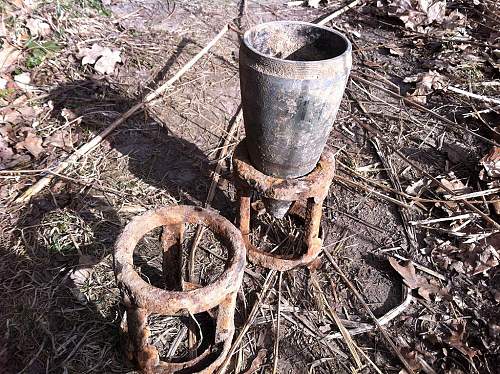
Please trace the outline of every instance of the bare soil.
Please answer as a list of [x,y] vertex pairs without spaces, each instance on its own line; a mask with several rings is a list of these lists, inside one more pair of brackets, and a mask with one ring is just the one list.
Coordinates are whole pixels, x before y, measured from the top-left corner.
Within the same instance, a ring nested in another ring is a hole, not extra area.
[[[74,2],[41,2],[31,9],[8,5],[6,29],[15,35],[31,16],[50,21],[52,33],[43,40],[55,40],[61,47],[33,68],[22,61],[32,52],[26,47],[15,68],[1,76],[29,72],[35,89],[26,93],[18,87],[1,98],[3,109],[12,106],[17,97],[28,96],[30,105],[43,110],[30,120],[0,121],[1,129],[31,127],[42,140],[59,131],[70,131],[75,141],[68,149],[46,146],[38,158],[19,148],[16,152],[29,155],[26,162],[0,170],[0,373],[134,373],[134,366],[123,357],[118,329],[124,312],[113,275],[112,253],[117,234],[134,215],[168,204],[204,205],[222,145],[240,106],[238,66],[239,33],[231,31],[170,90],[121,126],[95,150],[80,159],[27,204],[16,204],[15,198],[81,144],[85,143],[185,64],[230,20],[241,32],[258,23],[273,20],[316,21],[347,4],[339,1],[326,1],[317,8],[286,5],[286,1],[181,1],[85,0]],[[467,42],[439,32],[445,26],[431,25],[438,31],[425,33],[409,29],[373,1],[364,1],[326,25],[344,32],[353,43],[353,72],[327,146],[337,151],[337,175],[324,204],[323,222],[324,250],[329,252],[378,318],[401,304],[409,291],[413,302],[384,327],[415,373],[498,373],[500,276],[496,264],[474,274],[466,266],[476,267],[476,257],[456,257],[472,242],[486,254],[486,245],[500,251],[498,228],[477,215],[442,224],[409,225],[413,221],[473,212],[462,202],[453,204],[431,184],[416,199],[406,188],[427,177],[450,180],[450,171],[474,192],[494,189],[479,177],[479,160],[490,150],[496,135],[490,130],[499,125],[498,107],[479,115],[475,113],[495,106],[439,89],[428,92],[425,106],[435,114],[419,110],[386,90],[407,97],[416,87],[404,78],[436,69],[456,86],[498,99],[499,69],[494,65],[493,40],[500,18],[492,0],[448,2],[447,11],[458,10],[467,16]],[[230,366],[230,372],[244,373],[262,347],[268,352],[256,372],[270,373],[276,359],[279,373],[404,373],[403,364],[377,329],[352,336],[364,365],[358,369],[344,338],[333,337],[339,330],[331,316],[333,308],[348,329],[374,324],[359,301],[323,254],[318,270],[296,269],[283,274],[280,294],[277,276]],[[266,214],[255,219],[253,240],[280,254],[301,250],[302,224],[287,217],[278,221]],[[222,271],[226,250],[211,233],[204,234],[197,252],[195,273],[200,284],[208,284]],[[243,326],[269,272],[248,263],[235,317],[237,332]],[[135,263],[142,276],[153,284],[161,282],[159,233],[154,231],[139,244]],[[82,65],[78,52],[94,43],[119,50],[122,61],[111,75],[100,74],[90,65]],[[212,207],[234,223],[237,215],[236,191],[232,182],[230,157],[226,157]],[[418,287],[410,291],[388,260],[393,254],[414,261],[418,273],[441,290],[425,298]],[[188,318],[151,316],[151,340],[164,356]],[[499,220],[490,201],[494,194],[468,200],[498,224]],[[449,255],[432,240],[448,241],[458,249]],[[184,359],[188,350],[185,338],[171,359]],[[190,226],[185,243],[186,259],[195,228]],[[242,124],[229,148],[245,137]],[[468,243],[458,234],[487,236]],[[277,358],[273,352],[275,339],[280,339]],[[379,153],[374,145],[375,137],[383,142]],[[277,331],[278,302],[282,327]],[[457,125],[453,129],[434,113]],[[401,190],[390,181],[396,174]],[[209,326],[207,315],[196,317]],[[392,173],[384,164],[384,159],[393,165]],[[366,131],[365,123],[379,132]]]

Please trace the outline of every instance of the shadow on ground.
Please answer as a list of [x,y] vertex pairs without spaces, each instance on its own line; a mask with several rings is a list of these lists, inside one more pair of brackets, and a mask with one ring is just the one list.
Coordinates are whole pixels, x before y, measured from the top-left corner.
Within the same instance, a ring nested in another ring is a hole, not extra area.
[[[127,158],[128,172],[148,185],[165,191],[176,200],[188,204],[199,204],[205,201],[212,178],[212,171],[215,166],[195,144],[172,134],[167,123],[160,122],[157,117],[144,112],[133,117],[109,137],[110,146]],[[109,115],[115,118],[119,113],[123,113],[135,104],[135,100],[129,98],[106,82],[89,79],[80,81],[71,82],[52,91],[49,96],[55,107],[54,113],[60,113],[63,108],[69,109],[77,116],[82,116],[81,130],[86,131],[90,130],[95,136],[111,122]],[[212,206],[216,209],[227,213],[231,206],[225,195],[217,189]],[[126,178],[122,170],[114,170],[117,182]]]
[[[101,196],[92,196],[90,188],[57,182],[48,194],[34,200],[20,214],[10,241],[0,248],[0,325],[5,332],[0,337],[0,365],[2,373],[97,372],[124,372],[126,365],[118,347],[118,326],[123,315],[112,270],[112,247],[122,227],[114,205]],[[211,171],[215,166],[197,146],[172,134],[167,125],[145,111],[135,115],[110,136],[109,144],[127,159],[126,170],[112,170],[112,177],[104,181],[107,186],[120,190],[123,186],[117,180],[124,176],[133,184],[137,179],[149,186],[164,190],[178,202],[186,204],[199,204],[205,201],[212,178]],[[118,116],[137,103],[137,98],[130,97],[106,79],[90,78],[66,83],[55,88],[45,98],[55,106],[52,112],[62,125],[67,120],[60,117],[62,109],[68,109],[82,120],[77,130],[92,137],[99,133]],[[144,86],[153,87],[163,80],[189,40],[185,38],[171,57],[151,82],[147,82]],[[71,275],[74,270],[79,270],[82,262],[90,261],[94,264],[91,276],[76,288]],[[221,191],[217,191],[212,206],[226,213],[231,212],[229,201]],[[137,258],[137,264],[147,270],[147,262]]]
[[[85,190],[77,194],[67,190],[56,194],[46,195],[35,200],[21,213],[9,246],[0,247],[0,294],[0,322],[3,332],[3,349],[0,343],[0,365],[2,373],[97,372],[120,369],[117,363],[122,362],[116,349],[118,334],[117,326],[121,315],[119,309],[118,296],[111,270],[111,248],[120,229],[120,223],[113,209],[104,199],[92,196]],[[94,264],[92,273],[77,288],[72,274],[86,274],[77,272],[82,261]]]

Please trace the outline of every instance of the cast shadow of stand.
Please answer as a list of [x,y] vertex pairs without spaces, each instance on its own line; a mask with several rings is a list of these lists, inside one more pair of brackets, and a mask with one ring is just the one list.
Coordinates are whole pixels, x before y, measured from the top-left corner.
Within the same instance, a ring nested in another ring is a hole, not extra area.
[[[1,325],[7,327],[0,349],[0,366],[5,373],[78,372],[122,372],[128,367],[119,347],[118,330],[122,312],[110,261],[104,263],[105,271],[96,278],[96,291],[101,283],[104,290],[112,290],[113,296],[86,299],[69,281],[69,273],[77,267],[83,255],[91,255],[101,262],[111,258],[113,244],[122,227],[114,207],[104,199],[91,196],[86,189],[63,193],[52,193],[36,199],[22,213],[17,223],[14,238],[6,247],[0,247],[3,270],[0,277],[4,286],[0,296],[6,300],[16,298],[15,302],[1,302]],[[134,177],[151,186],[165,190],[180,203],[198,205],[205,200],[212,177],[211,172],[214,166],[197,146],[172,134],[167,125],[151,117],[146,111],[131,118],[109,139],[112,148],[128,158],[128,170]],[[59,116],[63,108],[69,109],[77,116],[82,116],[81,130],[98,134],[111,120],[102,113],[123,113],[137,102],[105,80],[85,79],[60,85],[49,93],[46,100],[53,102],[55,115]],[[53,219],[64,221],[58,231],[71,233],[65,225],[92,226],[90,245],[78,248],[77,239],[68,238],[74,245],[68,254],[61,250],[56,241],[49,241],[54,232],[40,230],[47,226],[57,226]],[[185,40],[149,85],[154,86],[165,77],[189,40]],[[231,212],[230,202],[221,191],[217,191],[212,206],[225,213]],[[137,256],[136,263],[146,275],[154,278],[156,269],[148,269],[147,261]],[[27,253],[16,253],[11,250],[16,243],[23,243]],[[103,308],[100,304],[104,301],[110,304]],[[62,213],[63,219],[51,216]]]
[[[76,194],[65,186],[63,191],[36,198],[20,215],[11,243],[0,247],[0,281],[1,285],[0,320],[2,326],[3,350],[0,343],[0,366],[2,373],[91,372],[103,372],[127,366],[120,366],[121,360],[115,348],[118,336],[115,325],[119,320],[118,294],[112,282],[113,278],[110,268],[112,247],[120,228],[119,220],[114,210],[105,199],[90,195],[87,190]],[[94,271],[77,286],[71,274],[79,270],[83,259],[93,262]]]

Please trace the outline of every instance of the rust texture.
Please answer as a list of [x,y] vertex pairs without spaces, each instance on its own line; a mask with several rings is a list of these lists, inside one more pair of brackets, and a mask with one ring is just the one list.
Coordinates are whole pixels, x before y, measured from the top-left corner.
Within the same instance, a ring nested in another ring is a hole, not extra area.
[[[126,226],[115,244],[114,257],[114,268],[116,279],[126,310],[126,316],[121,326],[122,332],[126,338],[125,349],[128,358],[137,364],[142,373],[148,374],[185,372],[194,373],[213,373],[225,358],[230,348],[234,332],[234,316],[237,292],[241,284],[246,262],[246,250],[242,236],[239,230],[227,220],[215,212],[196,207],[186,206],[170,206],[148,212],[135,218]],[[186,362],[166,362],[160,360],[158,351],[148,340],[150,334],[147,322],[148,317],[151,313],[166,315],[192,315],[207,311],[214,316],[216,324],[215,339],[213,344],[195,358]],[[228,258],[225,270],[215,282],[203,287],[182,281],[179,265],[184,228],[186,223],[203,225],[216,234],[228,250]],[[165,286],[171,290],[160,289],[145,282],[134,269],[133,254],[138,241],[148,232],[157,227],[164,227],[161,239],[163,250],[163,269]]]
[[[281,271],[289,270],[298,266],[311,264],[320,253],[322,242],[320,235],[320,228],[322,212],[322,204],[328,193],[335,171],[335,156],[330,150],[325,148],[318,163],[312,172],[303,177],[292,179],[282,179],[266,175],[254,168],[250,162],[244,141],[236,147],[233,157],[233,167],[239,199],[239,223],[250,261],[264,267]],[[303,217],[305,221],[306,238],[305,243],[308,250],[300,256],[284,255],[275,255],[262,251],[251,243],[249,236],[251,229],[251,196],[252,190],[256,190],[264,197],[278,200],[295,202],[289,212]]]

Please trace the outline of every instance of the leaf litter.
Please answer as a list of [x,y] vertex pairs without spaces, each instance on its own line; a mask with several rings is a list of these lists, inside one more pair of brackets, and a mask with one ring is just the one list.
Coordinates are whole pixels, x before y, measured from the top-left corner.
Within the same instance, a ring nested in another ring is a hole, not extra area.
[[[408,346],[398,342],[404,355],[415,371],[447,373],[473,372],[474,365],[483,370],[484,356],[498,351],[498,343],[482,338],[489,348],[483,348],[477,335],[485,331],[475,325],[488,317],[484,304],[490,300],[478,291],[489,287],[493,300],[500,301],[500,292],[493,286],[498,273],[498,236],[493,227],[475,214],[456,196],[485,192],[482,188],[498,188],[498,161],[496,151],[478,147],[481,155],[467,143],[465,150],[460,148],[466,141],[440,129],[424,130],[420,121],[432,124],[432,120],[411,113],[411,121],[402,116],[393,128],[400,128],[400,134],[389,139],[407,152],[432,154],[435,150],[448,159],[437,172],[429,166],[429,171],[446,189],[427,177],[415,172],[400,169],[405,193],[404,201],[416,207],[423,221],[431,220],[419,228],[419,233],[426,237],[419,250],[409,256],[416,260],[408,263],[391,262],[391,266],[401,275],[401,279],[416,294],[415,315],[405,315],[388,328],[392,333],[413,339]],[[27,52],[22,47],[31,36],[42,39],[53,35],[50,18],[30,15],[31,9],[18,0],[24,18],[18,23],[25,26],[15,41],[4,42],[0,55],[6,47],[18,55],[13,58],[4,53],[5,69],[2,73],[2,88],[9,90],[2,98],[0,113],[0,167],[14,172],[19,167],[43,168],[52,152],[54,159],[65,157],[63,152],[71,152],[80,140],[78,130],[81,120],[78,108],[65,108],[56,103],[57,109],[40,107],[30,92],[21,90],[23,81],[16,82],[15,75],[30,73],[30,80],[23,83],[37,87],[41,77],[54,72],[60,82],[69,77],[77,79],[88,76],[90,64],[96,73],[107,76],[98,79],[109,79],[113,84],[120,85],[121,73],[133,56],[123,45],[134,45],[134,38],[118,41],[115,46],[111,40],[106,48],[94,42],[90,47],[78,51],[76,47],[70,47],[57,56],[51,55],[46,58],[71,69],[66,77],[51,66],[35,63],[28,70],[24,67]],[[466,37],[475,30],[470,22],[471,14],[467,6],[443,1],[408,1],[383,2],[381,9],[388,15],[402,21],[405,28],[395,35],[412,38],[412,43],[401,43],[397,37],[376,42],[384,45],[381,49],[397,62],[390,81],[412,83],[416,89],[408,97],[438,112],[441,104],[447,118],[460,119],[461,113],[449,109],[490,110],[491,106],[478,104],[476,108],[468,108],[466,102],[453,100],[445,96],[448,80],[460,81],[459,67],[465,65],[464,74],[476,74],[475,68],[483,75],[475,80],[464,81],[462,87],[470,89],[481,80],[494,80],[488,69],[497,68],[499,53],[486,47],[480,53],[475,46],[462,43],[445,42],[431,38],[452,36]],[[373,32],[368,27],[366,32],[355,34],[348,30],[359,30],[363,16],[375,17],[365,12],[363,4],[358,12],[349,14],[338,26],[345,29],[351,38],[357,42],[355,56],[366,54],[369,62],[357,66],[362,71],[374,69],[383,75],[390,66],[373,50],[373,44],[362,39]],[[78,258],[79,265],[71,270],[68,276],[79,291],[75,295],[80,302],[88,304],[89,298],[81,291],[89,286],[96,266],[85,264],[83,258]],[[339,313],[347,311],[348,323],[356,324],[359,317],[353,312],[352,299],[334,294]],[[76,35],[90,39],[100,36],[88,24],[70,24],[68,29]],[[381,352],[366,351],[385,372],[397,372],[393,361],[383,359]],[[433,271],[440,271],[445,277],[444,284],[439,284],[422,273],[417,266],[421,261]],[[468,199],[486,213],[486,205],[499,195],[486,194]],[[499,328],[493,315],[485,325],[490,336],[497,340]],[[415,55],[419,62],[398,71],[398,62]],[[479,42],[498,45],[498,33],[492,32]],[[419,142],[425,138],[425,142],[414,148],[403,141],[406,136],[415,136]],[[351,115],[364,117],[353,106],[339,117],[339,122]],[[359,204],[359,211],[363,216],[367,207],[362,205],[370,198],[362,195],[362,200],[353,199],[353,205]],[[250,339],[245,348],[251,347],[253,354],[246,357],[247,364],[260,352]],[[59,181],[49,192],[71,190],[68,185]],[[321,333],[329,334],[333,324],[320,320]],[[258,354],[255,366],[266,366],[270,359]],[[28,179],[22,181],[11,184],[13,190],[23,189]],[[479,126],[476,115],[465,124],[474,129]],[[47,126],[47,119],[57,117],[60,122],[57,127]],[[498,112],[494,110],[480,116],[486,121],[494,123],[490,116]],[[73,365],[79,365],[71,360],[67,364],[70,371],[80,371],[89,369],[75,369]],[[381,170],[369,170],[363,176],[370,179]],[[50,360],[50,353],[42,351],[40,361]],[[399,115],[410,111],[402,103],[394,103],[401,106]],[[292,273],[290,288],[295,289],[297,280]],[[293,335],[293,339],[283,339],[298,343],[304,339]],[[85,196],[91,189],[86,187],[82,190],[74,189]],[[381,178],[379,185],[385,188],[391,185]],[[471,169],[464,168],[471,159],[475,163]],[[89,158],[98,170],[101,166],[95,159]],[[460,355],[471,361],[471,367],[464,363]],[[303,308],[298,313],[289,314],[290,318],[302,315]],[[381,109],[375,114],[388,120]],[[453,219],[449,221],[432,222],[433,219]],[[411,329],[398,329],[405,324],[411,325]],[[68,247],[72,245],[71,240],[63,238]],[[141,192],[133,189],[133,193],[142,198]],[[128,63],[116,69],[123,59]],[[314,346],[315,340],[308,340],[307,345]],[[370,333],[366,337],[367,345],[372,337]],[[322,361],[314,371],[326,365]],[[55,224],[55,219],[42,224]],[[390,249],[403,243],[390,244]],[[121,29],[115,34],[124,37]],[[356,280],[363,282],[363,273]],[[149,203],[141,201],[140,208]],[[48,243],[55,246],[60,240]],[[61,357],[67,354],[62,347]],[[332,7],[326,1],[320,4]],[[17,97],[23,98],[12,105]],[[76,177],[87,178],[84,173]],[[74,356],[81,358],[79,350]],[[405,133],[407,126],[412,134]],[[147,186],[148,195],[153,190]],[[262,310],[262,320],[267,318]],[[241,358],[247,354],[242,349]],[[487,18],[484,23],[491,27]],[[477,298],[472,303],[468,298]],[[305,9],[311,13],[316,9]],[[459,215],[467,218],[455,219]],[[424,33],[428,39],[417,33]],[[339,369],[329,372],[343,372]],[[449,305],[452,298],[454,307]],[[23,162],[15,163],[22,158]]]
[[81,65],[91,64],[89,65],[94,65],[94,69],[98,72],[102,74],[108,74],[110,75],[114,73],[116,63],[122,62],[119,50],[113,50],[108,47],[103,47],[96,43],[94,43],[91,48],[83,48],[80,52],[78,56],[82,58]]

